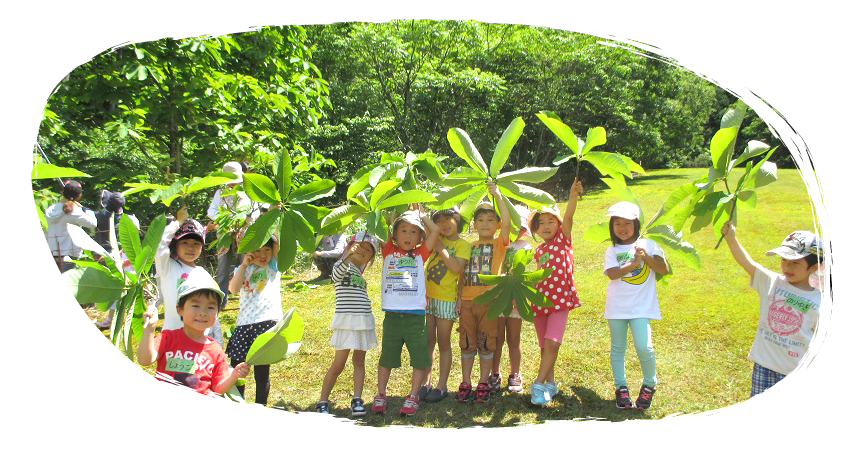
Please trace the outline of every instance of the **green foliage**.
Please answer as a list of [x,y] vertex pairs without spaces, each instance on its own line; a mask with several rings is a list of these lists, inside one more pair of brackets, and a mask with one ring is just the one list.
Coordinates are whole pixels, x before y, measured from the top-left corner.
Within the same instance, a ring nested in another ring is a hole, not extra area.
[[261,334],[254,340],[248,351],[246,361],[250,365],[268,365],[275,364],[284,360],[299,349],[304,331],[304,322],[300,316],[294,312],[294,308],[290,308],[283,317],[272,329]]
[[168,208],[175,199],[180,198],[183,206],[187,197],[196,192],[226,183],[236,179],[236,175],[225,172],[217,172],[205,177],[180,178],[169,186],[146,183],[126,183],[125,186],[131,188],[123,192],[124,197],[141,192],[153,190],[149,198],[152,203],[161,202]]
[[526,266],[533,258],[534,250],[519,250],[514,254],[510,269],[506,274],[498,276],[492,275],[478,275],[480,281],[493,287],[471,300],[477,304],[490,303],[487,313],[487,318],[492,319],[502,315],[509,316],[515,304],[518,312],[526,321],[533,322],[534,316],[531,306],[544,307],[552,306],[552,302],[534,288],[535,285],[552,274],[553,268],[546,268],[526,273]]

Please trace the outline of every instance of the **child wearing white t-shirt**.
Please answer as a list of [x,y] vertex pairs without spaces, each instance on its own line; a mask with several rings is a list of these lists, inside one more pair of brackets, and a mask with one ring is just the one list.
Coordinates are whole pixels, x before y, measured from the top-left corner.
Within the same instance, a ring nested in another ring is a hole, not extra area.
[[781,256],[780,274],[765,269],[751,259],[736,237],[734,224],[729,221],[723,227],[722,232],[735,260],[750,275],[750,287],[758,292],[760,314],[758,330],[748,357],[754,363],[750,397],[763,392],[781,380],[798,365],[808,348],[817,326],[822,294],[810,284],[810,277],[818,271],[822,253],[821,240],[809,231],[796,231],[789,234],[778,248],[768,251],[766,255]]
[[627,331],[629,326],[643,375],[643,381],[635,405],[636,409],[645,410],[650,407],[657,383],[656,368],[656,359],[652,342],[650,321],[661,319],[656,292],[656,273],[666,275],[669,270],[661,249],[654,241],[639,238],[640,232],[639,207],[631,202],[621,202],[610,207],[608,212],[610,234],[613,245],[607,249],[605,256],[604,274],[611,278],[607,288],[605,313],[604,318],[608,320],[611,340],[610,361],[615,384],[616,406],[621,409],[631,409],[635,407],[630,399],[626,381],[624,362],[627,345]]
[[[280,247],[273,236],[264,246],[253,252],[245,254],[242,262],[234,271],[233,277],[229,282],[230,293],[239,294],[239,311],[236,322],[236,328],[227,345],[226,352],[230,359],[231,365],[235,366],[245,361],[250,348],[256,338],[274,326],[283,316],[280,291],[281,274],[278,270],[276,255]],[[270,389],[269,373],[270,365],[254,365],[254,376],[256,389],[255,402],[266,406]],[[244,397],[244,385],[236,387]]]

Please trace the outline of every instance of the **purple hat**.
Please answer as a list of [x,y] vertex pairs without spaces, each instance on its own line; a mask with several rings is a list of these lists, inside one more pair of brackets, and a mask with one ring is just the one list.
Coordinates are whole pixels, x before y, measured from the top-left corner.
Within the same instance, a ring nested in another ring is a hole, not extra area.
[[204,227],[197,221],[193,219],[187,219],[180,227],[174,236],[172,240],[177,241],[190,235],[198,237],[205,245],[205,236],[206,232]]

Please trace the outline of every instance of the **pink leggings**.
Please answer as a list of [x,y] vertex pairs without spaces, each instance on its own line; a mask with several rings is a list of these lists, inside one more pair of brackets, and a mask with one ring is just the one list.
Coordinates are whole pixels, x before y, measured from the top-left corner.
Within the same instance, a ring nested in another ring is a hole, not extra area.
[[561,344],[564,334],[569,313],[569,311],[559,311],[546,315],[540,315],[536,314],[534,318],[534,324],[537,335],[539,347],[543,347],[545,338]]

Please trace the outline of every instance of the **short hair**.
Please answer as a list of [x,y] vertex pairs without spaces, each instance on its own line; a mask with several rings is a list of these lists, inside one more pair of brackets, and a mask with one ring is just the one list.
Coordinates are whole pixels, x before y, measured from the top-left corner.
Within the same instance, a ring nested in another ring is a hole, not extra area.
[[215,300],[216,302],[216,308],[220,313],[220,305],[221,301],[220,297],[216,291],[209,289],[203,289],[194,291],[186,295],[179,297],[177,304],[177,307],[183,308],[188,299],[198,296],[205,295]]
[[261,248],[266,247],[273,249],[274,249],[275,240],[273,237],[271,239],[270,237],[267,241]]
[[802,259],[806,261],[807,265],[808,268],[813,266],[822,262],[822,258],[821,255],[813,254],[815,253],[810,253],[810,254],[802,258]]
[[529,225],[529,230],[533,233],[539,228],[539,224],[540,216],[544,214],[549,214],[556,218],[560,225],[562,221],[552,213],[546,212],[538,212],[533,216]]
[[434,223],[441,217],[446,217],[455,218],[457,226],[458,233],[462,233],[465,225],[465,222],[456,209],[450,208],[452,209],[439,210],[432,212],[431,218]]
[[[622,245],[621,239],[616,236],[613,229],[613,222],[620,217],[615,216],[610,217],[609,227],[610,235],[613,245]],[[638,239],[640,235],[640,229],[641,225],[639,219],[633,219],[634,229],[634,239]]]

